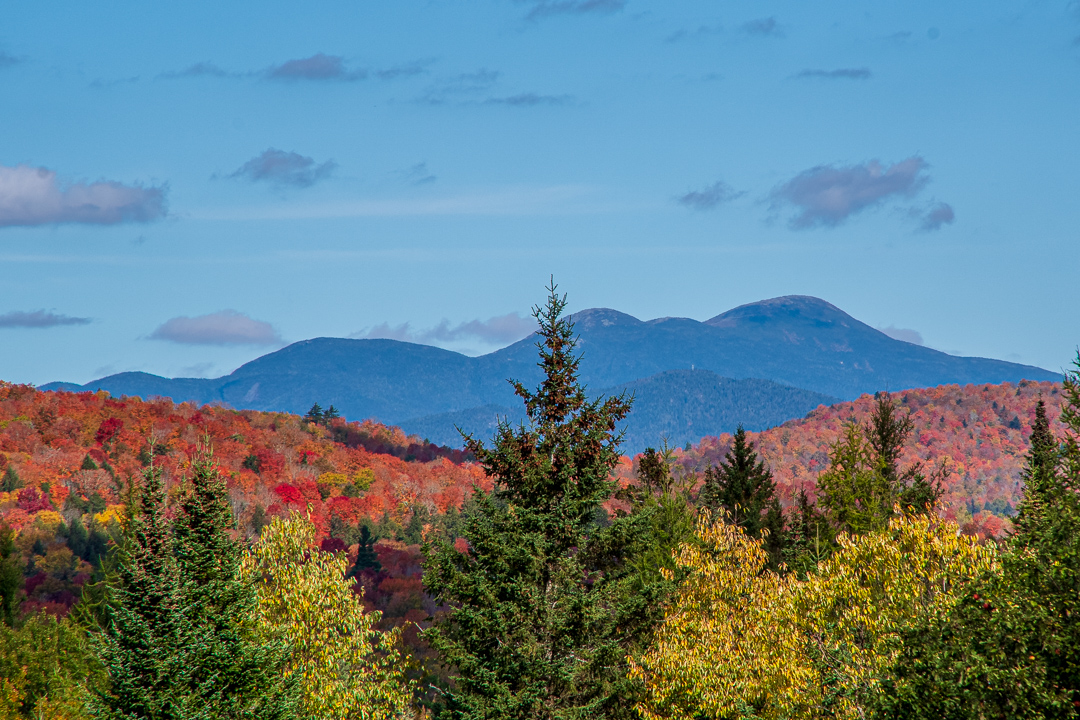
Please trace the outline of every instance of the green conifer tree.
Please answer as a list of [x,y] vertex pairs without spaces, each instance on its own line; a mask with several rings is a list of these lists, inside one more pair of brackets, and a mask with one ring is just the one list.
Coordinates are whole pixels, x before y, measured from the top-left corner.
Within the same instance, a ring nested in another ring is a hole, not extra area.
[[1080,451],[1080,356],[1075,370],[1067,374],[1064,385],[1065,403],[1061,417],[1069,432],[1060,448],[1050,432],[1044,412],[1038,413],[1024,474],[1029,480],[1016,534],[1009,539],[1001,558],[1001,570],[965,587],[949,611],[931,616],[903,633],[900,652],[882,682],[876,717],[924,720],[947,718],[1076,718],[1080,713],[1080,493],[1080,463],[1070,464],[1068,453]]
[[359,533],[357,558],[348,577],[359,577],[362,572],[369,569],[378,572],[382,567],[374,548],[376,539],[371,534],[367,524],[361,526]]
[[9,464],[1,480],[0,478],[0,491],[5,492],[12,492],[23,487],[22,481],[14,467]]
[[1053,500],[1048,496],[1056,489],[1058,469],[1061,460],[1058,450],[1058,444],[1051,431],[1046,413],[1045,403],[1041,398],[1036,405],[1036,416],[1029,441],[1030,446],[1022,476],[1024,483],[1024,493],[1013,522],[1015,533],[1019,535],[1035,533],[1043,518],[1043,511],[1047,502]]
[[80,467],[80,470],[96,470],[100,468],[95,461],[91,458],[89,454],[85,454],[84,458]]
[[500,424],[491,447],[469,436],[465,443],[495,483],[493,493],[477,492],[462,533],[470,547],[464,554],[442,539],[426,547],[425,584],[430,592],[453,609],[425,635],[447,664],[458,670],[453,687],[446,691],[440,717],[469,720],[515,718],[636,718],[633,706],[639,692],[626,675],[626,651],[649,633],[662,591],[653,585],[630,592],[637,579],[633,560],[648,524],[638,515],[625,516],[601,528],[597,512],[614,491],[611,474],[619,459],[617,425],[629,412],[629,401],[622,396],[589,401],[577,379],[578,366],[572,322],[561,315],[567,302],[551,288],[546,307],[533,309],[539,323],[541,382],[535,393],[516,381],[514,389],[524,402],[529,422],[516,426]]
[[256,642],[250,631],[249,624],[256,599],[251,585],[239,579],[241,548],[233,537],[234,517],[228,501],[225,483],[213,461],[212,451],[205,444],[192,459],[189,478],[174,528],[176,555],[183,582],[184,621],[191,639],[185,650],[184,659],[190,679],[189,691],[210,718],[273,720],[292,717],[296,707],[296,684],[284,674],[289,650],[281,644]]
[[169,720],[193,717],[185,692],[190,670],[183,660],[183,650],[190,641],[182,615],[179,574],[174,555],[172,537],[165,513],[165,496],[160,470],[151,466],[144,474],[144,483],[138,495],[137,513],[127,519],[123,544],[118,553],[115,575],[105,588],[107,612],[98,613],[106,622],[92,637],[92,645],[109,681],[96,689],[92,703],[95,716],[112,720],[135,718],[150,720]]
[[303,420],[321,425],[324,416],[322,407],[316,402],[311,408],[305,416]]
[[14,545],[15,532],[5,521],[0,521],[0,620],[9,627],[13,627],[18,617],[23,583],[23,569],[22,556]]
[[770,564],[775,568],[781,561],[785,539],[783,514],[776,493],[776,487],[771,473],[756,453],[753,442],[748,440],[744,429],[740,424],[735,433],[732,447],[720,464],[706,469],[704,484],[699,494],[699,505],[715,513],[723,512],[730,522],[742,527],[750,537],[758,538],[767,535],[766,548],[770,556]]

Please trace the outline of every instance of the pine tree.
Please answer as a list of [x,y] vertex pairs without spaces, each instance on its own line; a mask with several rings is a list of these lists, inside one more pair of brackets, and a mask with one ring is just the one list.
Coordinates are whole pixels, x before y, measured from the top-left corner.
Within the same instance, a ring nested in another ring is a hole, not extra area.
[[92,699],[95,716],[112,719],[138,718],[148,720],[168,720],[192,717],[185,693],[189,668],[183,661],[182,652],[189,640],[182,617],[179,574],[174,555],[172,538],[165,514],[165,496],[160,470],[151,466],[144,474],[144,483],[138,495],[137,514],[129,517],[113,580],[106,588],[107,624],[92,636],[95,652],[108,677],[108,683],[97,689]]
[[706,468],[705,481],[699,495],[699,505],[715,513],[723,511],[730,522],[742,527],[750,537],[757,539],[767,534],[766,548],[770,556],[770,565],[775,568],[780,563],[784,541],[784,520],[771,473],[757,455],[753,442],[748,440],[744,428],[740,425],[736,430],[732,448],[718,466]]
[[1058,444],[1050,429],[1044,402],[1041,398],[1036,405],[1036,416],[1029,441],[1030,446],[1022,476],[1024,481],[1024,494],[1013,522],[1016,534],[1029,534],[1034,532],[1041,521],[1047,501],[1052,499],[1047,496],[1055,488],[1059,463]]
[[324,425],[329,425],[331,421],[340,417],[340,412],[331,404],[329,408],[324,412],[322,420]]
[[358,578],[364,570],[370,570],[377,572],[381,570],[382,566],[374,549],[375,539],[371,534],[367,525],[362,525],[359,532],[357,556],[353,567],[348,576]]
[[0,620],[9,627],[13,627],[18,616],[21,602],[20,597],[23,584],[22,558],[15,546],[14,541],[15,533],[6,521],[0,521]]
[[567,302],[551,288],[546,307],[533,309],[540,326],[540,364],[544,377],[535,393],[517,381],[512,384],[524,403],[529,422],[516,427],[502,422],[490,447],[468,436],[465,443],[495,483],[493,493],[476,492],[463,534],[470,547],[465,554],[439,538],[426,548],[425,585],[432,594],[453,609],[425,635],[446,664],[457,669],[454,686],[446,691],[440,718],[636,718],[633,706],[640,690],[627,678],[626,652],[650,631],[661,592],[653,585],[629,592],[636,579],[632,554],[640,549],[646,524],[638,514],[619,518],[605,527],[596,521],[602,503],[611,497],[615,486],[609,476],[619,460],[617,426],[629,411],[629,401],[622,396],[588,401],[577,379],[578,366],[572,322],[561,316]]
[[316,401],[305,416],[303,420],[321,425],[324,415],[321,407]]
[[95,461],[91,458],[89,454],[85,454],[84,458],[80,467],[80,470],[96,470],[100,468]]
[[266,719],[289,718],[295,710],[295,683],[286,679],[287,648],[277,643],[261,644],[253,638],[247,626],[252,615],[256,599],[252,586],[240,579],[241,549],[231,533],[234,523],[224,481],[213,462],[212,450],[203,445],[192,460],[188,484],[175,525],[176,555],[183,580],[184,621],[192,638],[184,658],[190,674],[190,691],[210,717]]
[[910,414],[900,418],[895,402],[889,392],[875,393],[875,408],[864,430],[871,452],[874,467],[888,489],[889,500],[885,509],[890,512],[897,503],[907,512],[922,512],[936,504],[942,493],[941,486],[945,476],[944,466],[927,478],[923,471],[922,464],[917,462],[901,470],[899,460],[905,443],[914,427]]
[[1,480],[0,478],[0,491],[5,492],[12,492],[23,487],[22,481],[14,467],[9,464]]

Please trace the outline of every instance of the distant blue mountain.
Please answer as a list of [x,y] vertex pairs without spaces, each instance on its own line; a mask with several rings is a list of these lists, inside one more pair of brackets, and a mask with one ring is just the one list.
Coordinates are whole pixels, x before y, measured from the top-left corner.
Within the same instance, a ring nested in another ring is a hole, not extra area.
[[[685,318],[663,318],[645,322],[611,309],[590,309],[573,315],[582,355],[581,378],[591,388],[612,388],[674,370],[701,369],[731,379],[760,379],[844,400],[886,388],[891,391],[953,383],[995,383],[1025,379],[1059,381],[1060,374],[1034,367],[985,358],[958,357],[888,337],[822,300],[804,296],[787,296],[741,306],[703,322]],[[323,338],[301,341],[247,363],[229,375],[216,379],[163,378],[143,373],[120,373],[83,385],[52,383],[41,388],[80,391],[105,390],[115,396],[163,396],[201,404],[216,402],[239,408],[303,413],[315,402],[334,406],[350,419],[372,418],[409,428],[409,421],[489,407],[516,408],[519,404],[506,380],[512,377],[533,386],[540,378],[534,335],[490,354],[474,358],[438,348],[390,340],[358,340]],[[659,425],[643,415],[635,422],[648,432],[659,432]],[[723,427],[700,427],[702,435],[732,430],[727,416]]]
[[[707,370],[671,370],[643,379],[596,391],[594,395],[610,396],[622,393],[634,397],[631,412],[618,429],[625,430],[622,452],[637,453],[666,441],[672,447],[698,442],[703,436],[734,431],[739,424],[751,431],[765,430],[793,418],[802,417],[818,406],[840,402],[837,398],[764,380],[723,378]],[[409,420],[400,424],[403,429],[437,444],[458,447],[462,440],[459,430],[485,441],[492,437],[500,420],[515,425],[525,420],[524,406],[519,404],[507,407],[490,405]]]

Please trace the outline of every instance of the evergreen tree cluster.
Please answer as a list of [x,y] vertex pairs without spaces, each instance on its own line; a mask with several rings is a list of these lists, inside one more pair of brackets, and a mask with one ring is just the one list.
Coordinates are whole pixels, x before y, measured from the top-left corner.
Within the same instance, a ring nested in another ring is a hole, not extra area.
[[92,633],[92,643],[108,678],[96,691],[90,702],[95,716],[105,718],[190,719],[201,718],[252,718],[281,719],[294,717],[296,696],[294,683],[283,673],[288,649],[280,645],[256,642],[247,626],[252,613],[253,588],[239,579],[240,549],[231,534],[233,519],[222,478],[214,466],[210,450],[203,448],[191,463],[190,476],[174,520],[168,519],[161,473],[151,466],[146,473],[116,561],[115,576],[107,583],[106,608],[99,627]]
[[332,420],[341,417],[340,412],[331,404],[325,411],[318,403],[314,403],[304,417],[305,421],[326,427],[330,427]]

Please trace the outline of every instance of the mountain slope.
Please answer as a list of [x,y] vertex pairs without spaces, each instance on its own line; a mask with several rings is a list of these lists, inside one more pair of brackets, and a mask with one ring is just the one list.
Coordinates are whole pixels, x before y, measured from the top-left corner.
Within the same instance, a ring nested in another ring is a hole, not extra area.
[[[764,380],[751,379],[735,380],[701,370],[674,370],[591,393],[593,397],[626,393],[634,398],[631,412],[622,426],[627,431],[620,449],[625,454],[636,454],[665,440],[672,446],[698,442],[703,437],[733,430],[741,423],[747,430],[760,431],[805,414],[820,406],[840,402],[836,398]],[[509,406],[489,405],[402,421],[399,425],[406,432],[449,447],[460,447],[463,442],[458,428],[475,437],[486,441],[492,437],[500,419],[516,424],[525,420],[524,407],[519,403]]]
[[[590,309],[573,315],[580,338],[582,380],[592,388],[611,388],[676,370],[703,370],[734,380],[763,379],[846,400],[881,389],[898,390],[947,384],[1016,382],[1020,380],[1055,381],[1061,376],[1038,368],[989,359],[957,357],[890,338],[818,298],[789,296],[741,306],[703,322],[685,318],[664,318],[645,322],[611,309]],[[345,417],[399,423],[450,413],[441,426],[444,430],[455,412],[474,419],[484,416],[483,406],[513,408],[519,405],[506,379],[515,378],[531,386],[540,380],[534,335],[488,355],[474,358],[434,347],[388,340],[313,339],[299,342],[245,364],[227,376],[214,379],[168,379],[142,373],[123,373],[83,385],[49,384],[42,389],[105,390],[116,396],[162,396],[201,403],[218,402],[245,409],[305,412],[313,402],[337,407]],[[687,422],[688,415],[677,420],[641,424],[641,431],[654,438]],[[694,432],[713,433],[726,427],[706,427],[691,419]],[[690,393],[690,387],[671,385],[670,393]],[[696,417],[719,411],[701,406]],[[748,414],[735,421],[755,423]]]

